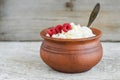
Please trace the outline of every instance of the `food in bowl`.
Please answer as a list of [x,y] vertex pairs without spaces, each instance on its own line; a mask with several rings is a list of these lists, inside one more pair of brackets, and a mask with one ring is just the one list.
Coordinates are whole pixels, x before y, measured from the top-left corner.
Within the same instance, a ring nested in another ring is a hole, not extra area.
[[89,28],[85,26],[83,26],[81,27],[78,23],[77,25],[73,23],[65,23],[62,25],[58,25],[47,30],[47,32],[46,36],[54,38],[58,38],[71,39],[85,38],[92,37],[96,35],[94,34],[93,34],[92,30]]
[[[101,60],[103,53],[102,44],[101,46],[100,38],[102,33],[99,29],[93,28],[89,28],[89,30],[86,26],[84,30],[83,27],[82,27],[78,26],[76,28],[76,24],[73,28],[73,23],[68,24],[64,24],[70,27],[64,28],[64,26],[62,26],[59,31],[59,28],[55,29],[56,27],[49,28],[45,29],[40,32],[41,37],[44,39],[40,48],[40,55],[43,61],[49,66],[55,70],[62,72],[68,73],[72,73],[83,72],[90,70],[93,67]],[[79,31],[80,30],[82,31],[83,28],[83,33]],[[80,29],[79,30],[77,29],[80,27]],[[74,29],[75,27],[75,31]],[[62,33],[62,37],[61,35]],[[64,38],[63,36],[64,34]]]

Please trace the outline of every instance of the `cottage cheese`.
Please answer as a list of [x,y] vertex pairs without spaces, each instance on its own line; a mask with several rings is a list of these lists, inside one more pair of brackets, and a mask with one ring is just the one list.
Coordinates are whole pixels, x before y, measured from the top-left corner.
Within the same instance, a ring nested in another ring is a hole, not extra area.
[[[71,39],[85,38],[86,38],[95,36],[95,34],[93,34],[92,30],[89,28],[85,26],[82,26],[82,28],[79,24],[77,25],[73,23],[70,23],[71,27],[73,28],[67,32],[62,31],[61,33],[55,34],[52,35],[52,38],[58,38]],[[49,36],[47,33],[46,36]]]

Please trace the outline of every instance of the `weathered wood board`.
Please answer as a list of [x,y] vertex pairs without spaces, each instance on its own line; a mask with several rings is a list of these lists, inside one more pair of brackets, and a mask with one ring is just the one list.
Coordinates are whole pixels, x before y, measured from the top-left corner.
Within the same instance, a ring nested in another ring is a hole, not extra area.
[[120,10],[119,3],[120,5],[120,0],[79,0],[75,0],[74,3],[74,8],[72,12],[66,9],[64,4],[70,0],[0,0],[0,40],[10,40],[15,41],[34,40],[41,40],[39,33],[42,29],[53,26],[57,24],[61,24],[65,22],[73,22],[78,23],[82,25],[86,25],[88,21],[88,17],[89,17],[91,11],[96,3],[99,2],[101,3],[101,10],[96,20],[92,25],[92,26],[100,29],[101,31],[102,29],[103,35],[102,40],[105,41],[120,41]]
[[[41,59],[39,55],[39,48],[41,44],[41,42],[0,42],[0,80],[120,80],[120,47],[120,43],[102,43],[104,51],[104,54],[102,59],[99,64],[98,63],[95,67],[88,71],[83,73],[69,74],[62,73],[55,71],[46,65]],[[114,45],[114,49],[113,47]]]

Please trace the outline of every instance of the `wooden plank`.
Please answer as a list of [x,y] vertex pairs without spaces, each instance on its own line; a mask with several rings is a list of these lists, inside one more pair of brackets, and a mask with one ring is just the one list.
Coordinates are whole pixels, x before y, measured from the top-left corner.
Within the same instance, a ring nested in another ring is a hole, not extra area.
[[[95,67],[88,71],[83,73],[69,74],[62,73],[55,71],[54,70],[50,68],[44,63],[43,62],[39,56],[39,48],[41,44],[41,42],[0,42],[0,80],[36,80],[72,80],[89,80],[119,80],[120,78],[120,58],[120,53],[119,55],[120,49],[120,43],[102,43],[104,51],[104,54],[102,59],[99,64],[95,66]],[[114,45],[114,49],[113,47]]]
[[[12,19],[10,18],[2,20],[2,23],[0,29],[0,40],[40,40],[39,32],[44,28],[49,27],[50,27],[57,24],[61,24],[65,22],[70,22],[81,23],[81,25],[86,25],[87,23],[88,17],[90,12],[84,11],[73,12],[69,12],[69,14],[68,16],[67,14],[68,12],[60,11],[62,12],[58,11],[60,12],[56,11],[58,12],[53,12],[52,16],[53,17],[48,17],[46,16],[48,15],[44,15],[47,17],[42,16],[37,17],[33,19],[34,18],[16,18]],[[103,35],[102,40],[103,40],[119,41],[120,39],[120,34],[119,36],[120,30],[120,20],[119,22],[120,15],[119,17],[120,12],[111,12],[113,13],[106,11],[108,12],[105,11],[101,12],[99,16],[96,20],[92,26],[98,28],[103,31]],[[56,15],[56,17],[54,16],[53,15]],[[59,13],[61,14],[56,14]],[[115,36],[110,36],[113,35]]]
[[[80,23],[81,25],[85,25],[87,24],[89,15],[95,3],[100,2],[102,6],[101,12],[100,13],[96,20],[93,24],[94,27],[98,28],[103,31],[103,35],[102,40],[105,41],[120,41],[120,34],[119,36],[120,30],[120,20],[119,22],[120,16],[119,17],[120,12],[119,5],[120,1],[119,0],[113,1],[115,0],[95,0],[91,1],[87,0],[78,0],[74,1],[74,10],[73,12],[69,11],[67,11],[64,5],[68,0],[59,1],[57,0],[1,0],[0,3],[1,3],[0,10],[1,14],[0,15],[0,40],[14,40],[18,41],[31,40],[41,40],[39,33],[42,29],[53,26],[57,24],[61,24],[65,22],[71,22]],[[115,35],[113,36],[111,38],[111,35]]]

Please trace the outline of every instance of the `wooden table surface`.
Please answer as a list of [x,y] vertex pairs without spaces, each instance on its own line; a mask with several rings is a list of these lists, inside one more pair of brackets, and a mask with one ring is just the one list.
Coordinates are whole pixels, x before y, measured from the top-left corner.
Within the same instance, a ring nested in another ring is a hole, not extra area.
[[110,43],[112,42],[102,42],[103,47],[104,51],[104,54],[102,59],[99,64],[98,64],[93,68],[89,71],[82,73],[70,74],[62,73],[55,71],[46,65],[41,59],[39,55],[39,50],[41,43],[42,42],[0,42],[0,80],[119,80],[120,78],[120,43],[118,42]]

